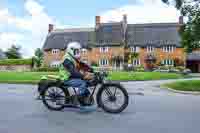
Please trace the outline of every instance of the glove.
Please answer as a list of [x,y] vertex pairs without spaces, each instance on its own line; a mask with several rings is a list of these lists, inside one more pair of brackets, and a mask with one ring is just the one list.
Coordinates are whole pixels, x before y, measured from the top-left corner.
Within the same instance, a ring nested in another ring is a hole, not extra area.
[[90,80],[94,78],[94,74],[92,73],[86,72],[84,78],[86,80]]

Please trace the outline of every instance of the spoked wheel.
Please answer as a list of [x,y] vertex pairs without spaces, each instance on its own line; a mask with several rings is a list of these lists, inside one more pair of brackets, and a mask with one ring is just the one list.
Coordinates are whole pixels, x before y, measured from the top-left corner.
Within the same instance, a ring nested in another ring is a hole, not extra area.
[[104,86],[99,90],[99,91],[97,95],[97,101],[100,106],[104,110],[109,113],[119,113],[123,111],[128,105],[129,99],[127,91],[120,85],[116,84],[109,84]]
[[66,91],[62,88],[55,86],[51,86],[47,88],[46,88],[43,93],[42,96],[42,100],[44,104],[48,109],[58,111],[63,109],[64,107],[65,101],[67,96],[68,96]]

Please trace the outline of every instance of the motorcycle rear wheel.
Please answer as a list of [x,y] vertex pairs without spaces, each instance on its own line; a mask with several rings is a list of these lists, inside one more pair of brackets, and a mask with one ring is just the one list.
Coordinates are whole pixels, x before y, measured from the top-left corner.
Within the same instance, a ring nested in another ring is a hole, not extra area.
[[[64,104],[65,104],[66,99],[69,95],[65,88],[60,87],[55,84],[52,84],[50,85],[44,89],[41,95],[42,97],[42,101],[45,106],[50,110],[56,111],[60,111],[64,109],[65,108]],[[58,103],[61,102],[61,101],[58,100],[62,100],[62,102],[63,103]],[[52,102],[52,104],[49,103]]]

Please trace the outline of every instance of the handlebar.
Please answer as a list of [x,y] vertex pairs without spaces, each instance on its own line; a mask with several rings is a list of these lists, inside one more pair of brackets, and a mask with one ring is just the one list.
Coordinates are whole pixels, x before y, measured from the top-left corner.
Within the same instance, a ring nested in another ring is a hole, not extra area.
[[95,72],[94,74],[97,76],[103,77],[107,77],[108,76],[108,72],[102,71],[104,72]]

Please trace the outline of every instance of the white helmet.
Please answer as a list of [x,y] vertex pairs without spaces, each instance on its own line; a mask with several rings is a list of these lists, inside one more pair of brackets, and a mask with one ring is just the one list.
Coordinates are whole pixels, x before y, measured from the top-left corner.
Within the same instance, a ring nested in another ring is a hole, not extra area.
[[76,42],[71,42],[67,45],[67,49],[66,49],[68,53],[69,53],[76,58],[80,58],[81,51],[81,47],[80,43]]

